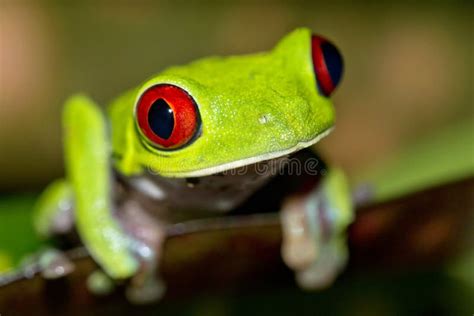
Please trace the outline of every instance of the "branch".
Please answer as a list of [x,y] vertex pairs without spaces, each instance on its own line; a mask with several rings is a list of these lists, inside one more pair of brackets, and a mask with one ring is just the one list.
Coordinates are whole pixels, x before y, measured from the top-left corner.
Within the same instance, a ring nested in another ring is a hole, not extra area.
[[[272,213],[191,221],[170,226],[162,263],[162,274],[168,286],[165,300],[188,297],[204,292],[237,291],[253,288],[294,284],[293,275],[284,265],[280,257],[281,232],[278,214]],[[474,176],[466,179],[443,185],[386,202],[362,207],[357,210],[357,216],[349,231],[350,261],[347,273],[351,274],[363,270],[397,270],[443,263],[464,249],[467,239],[472,238],[472,221],[474,213]],[[122,289],[107,297],[95,297],[86,290],[86,277],[97,267],[84,248],[78,248],[66,252],[77,268],[66,277],[56,280],[45,280],[39,275],[38,266],[31,266],[27,272],[23,271],[0,280],[0,312],[22,314],[49,315],[54,313],[67,314],[80,309],[82,314],[107,310],[106,314],[133,309],[124,298]]]

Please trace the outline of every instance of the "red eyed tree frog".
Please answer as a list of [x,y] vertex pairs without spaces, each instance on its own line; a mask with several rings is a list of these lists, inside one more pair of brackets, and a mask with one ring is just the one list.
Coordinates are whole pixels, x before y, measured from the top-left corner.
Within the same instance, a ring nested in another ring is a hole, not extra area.
[[[287,35],[269,52],[240,56],[207,58],[182,66],[171,67],[116,99],[110,106],[107,120],[92,100],[83,95],[73,96],[66,102],[63,119],[67,178],[57,181],[47,188],[38,202],[35,225],[39,233],[46,236],[75,227],[83,243],[106,274],[92,274],[90,285],[106,276],[111,280],[131,279],[127,294],[134,303],[158,299],[164,292],[164,283],[155,276],[160,260],[166,224],[243,209],[258,211],[269,209],[280,210],[283,233],[282,256],[287,265],[295,271],[297,283],[306,288],[319,288],[332,282],[346,261],[345,229],[352,220],[352,209],[347,183],[341,171],[335,168],[327,169],[307,148],[329,134],[334,124],[334,109],[329,97],[341,79],[342,59],[334,45],[302,27]],[[311,160],[314,172],[308,170]],[[300,168],[289,168],[296,162]]]

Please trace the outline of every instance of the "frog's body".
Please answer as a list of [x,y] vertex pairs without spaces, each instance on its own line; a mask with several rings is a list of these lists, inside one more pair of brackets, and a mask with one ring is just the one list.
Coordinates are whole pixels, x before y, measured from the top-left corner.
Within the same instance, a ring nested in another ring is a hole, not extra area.
[[[282,251],[285,261],[298,272],[299,283],[310,287],[319,286],[332,280],[345,260],[343,231],[352,218],[348,192],[342,175],[338,170],[329,171],[325,177],[321,177],[321,164],[316,161],[318,172],[301,168],[305,176],[290,174],[289,164],[294,158],[300,166],[315,158],[304,151],[296,152],[313,144],[329,133],[334,123],[334,111],[328,95],[340,79],[340,74],[329,69],[340,55],[328,57],[321,47],[327,43],[318,37],[312,37],[308,29],[298,29],[283,39],[271,52],[225,58],[213,57],[179,67],[172,67],[115,100],[110,107],[111,147],[102,115],[90,100],[82,96],[72,97],[66,105],[64,118],[67,179],[47,191],[39,204],[37,226],[44,235],[63,228],[55,218],[73,209],[76,227],[85,245],[107,274],[118,279],[139,275],[147,277],[134,277],[133,288],[142,290],[129,295],[136,300],[157,294],[160,288],[151,276],[158,262],[166,224],[222,212],[230,212],[242,207],[252,211],[262,211],[270,206],[281,209],[284,238]],[[278,198],[269,193],[268,188],[279,188]],[[113,175],[108,165],[113,166],[116,171]]]

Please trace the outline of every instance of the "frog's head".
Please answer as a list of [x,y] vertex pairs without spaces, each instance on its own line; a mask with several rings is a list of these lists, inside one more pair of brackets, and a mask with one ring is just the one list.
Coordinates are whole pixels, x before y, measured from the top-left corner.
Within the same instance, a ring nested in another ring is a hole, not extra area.
[[136,162],[164,176],[175,177],[190,177],[203,176],[283,156],[313,144],[329,133],[334,123],[334,110],[329,96],[339,82],[342,71],[342,59],[334,46],[321,37],[313,36],[308,29],[297,29],[282,39],[271,52],[223,58],[213,57],[197,61],[187,65],[170,68],[145,83],[135,94],[133,140],[128,151],[133,153]]

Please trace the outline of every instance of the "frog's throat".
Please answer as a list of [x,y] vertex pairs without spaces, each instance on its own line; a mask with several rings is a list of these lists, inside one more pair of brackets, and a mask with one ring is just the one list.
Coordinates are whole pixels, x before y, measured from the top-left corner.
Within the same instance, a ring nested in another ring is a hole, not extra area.
[[267,153],[262,155],[242,159],[207,168],[197,170],[193,171],[186,171],[179,173],[175,173],[171,175],[161,172],[162,175],[168,177],[198,177],[207,176],[226,171],[245,166],[254,164],[263,161],[281,157],[295,152],[313,145],[315,144],[330,133],[331,133],[334,127],[330,127],[312,139],[308,141],[299,142],[294,146],[290,148],[280,151]]

